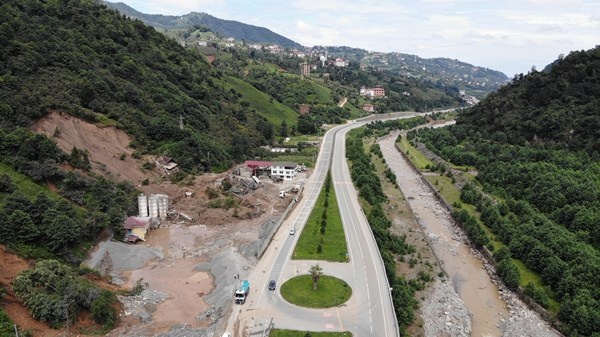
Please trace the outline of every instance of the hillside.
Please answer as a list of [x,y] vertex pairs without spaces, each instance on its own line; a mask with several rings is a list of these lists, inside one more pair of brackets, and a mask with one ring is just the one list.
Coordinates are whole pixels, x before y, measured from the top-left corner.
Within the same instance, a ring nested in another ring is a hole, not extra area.
[[206,26],[212,31],[226,37],[230,37],[248,42],[270,44],[277,44],[283,47],[292,48],[300,48],[301,45],[266,28],[247,24],[236,21],[220,19],[205,13],[198,13],[194,12],[181,16],[172,16],[156,14],[146,14],[138,11],[121,2],[113,3],[106,1],[102,1],[106,5],[117,10],[127,16],[135,19],[139,19],[151,26],[158,28],[170,29],[177,28],[186,28],[198,25]]
[[3,79],[0,88],[1,126],[5,128],[28,127],[50,109],[63,111],[94,123],[116,126],[125,130],[133,139],[130,145],[139,153],[150,153],[168,155],[174,158],[188,171],[201,171],[213,168],[228,168],[232,160],[241,160],[243,156],[251,155],[251,150],[270,141],[264,137],[264,130],[272,127],[265,119],[243,107],[236,96],[224,88],[224,80],[195,52],[183,49],[180,45],[137,20],[133,22],[114,11],[89,1],[80,0],[67,7],[54,2],[34,2],[26,7],[15,1],[4,2],[1,6],[0,42],[4,46],[0,52],[0,75]]
[[332,57],[340,57],[360,64],[364,67],[371,67],[379,71],[385,71],[399,77],[416,78],[433,82],[439,82],[451,86],[455,86],[473,96],[481,98],[508,82],[508,77],[502,72],[482,67],[475,66],[461,61],[445,58],[422,58],[416,55],[395,52],[389,53],[367,51],[359,48],[322,46],[313,47],[325,51]]
[[600,71],[600,46],[587,51],[576,51],[555,62],[543,72],[532,71],[526,75],[518,75],[508,84],[475,106],[459,116],[458,123],[507,140],[512,143],[539,142],[550,144],[557,143],[567,145],[573,149],[586,149],[592,151],[600,151]]
[[[222,41],[227,37],[232,37],[239,41],[263,44],[275,44],[285,48],[294,48],[308,52],[326,54],[331,58],[340,57],[359,64],[363,67],[386,72],[393,76],[405,79],[417,79],[452,87],[456,87],[475,97],[480,98],[497,89],[509,80],[507,76],[501,72],[446,58],[437,58],[427,59],[414,55],[394,52],[390,53],[372,52],[358,48],[330,46],[315,46],[311,48],[307,48],[285,37],[264,28],[233,21],[220,19],[205,13],[197,13],[193,12],[182,16],[173,16],[142,13],[121,2],[115,3],[101,1],[107,5],[130,17],[139,19],[151,26],[165,30],[166,34],[180,41],[192,44],[197,44],[199,36],[204,36],[194,28],[207,29],[221,36]],[[216,40],[213,38],[204,38],[200,40]]]
[[596,336],[600,328],[600,196],[600,83],[598,70],[600,66],[600,47],[591,50],[572,52],[541,72],[533,70],[528,74],[515,77],[513,81],[468,110],[459,113],[457,125],[438,129],[421,130],[408,135],[413,143],[422,143],[452,165],[438,164],[437,168],[450,169],[448,177],[467,175],[469,183],[463,184],[459,202],[453,203],[455,220],[464,225],[476,246],[485,246],[494,252],[498,274],[510,289],[521,288],[527,296],[548,311],[548,316],[562,321],[560,328],[565,335]]

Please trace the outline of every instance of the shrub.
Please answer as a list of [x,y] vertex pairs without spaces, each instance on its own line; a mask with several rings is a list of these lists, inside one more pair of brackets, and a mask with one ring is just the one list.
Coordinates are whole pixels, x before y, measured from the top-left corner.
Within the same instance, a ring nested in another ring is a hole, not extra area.
[[108,327],[112,327],[114,323],[117,316],[115,308],[111,305],[115,302],[115,296],[111,293],[105,290],[101,295],[92,302],[91,307],[91,313],[93,318],[96,323],[102,324]]

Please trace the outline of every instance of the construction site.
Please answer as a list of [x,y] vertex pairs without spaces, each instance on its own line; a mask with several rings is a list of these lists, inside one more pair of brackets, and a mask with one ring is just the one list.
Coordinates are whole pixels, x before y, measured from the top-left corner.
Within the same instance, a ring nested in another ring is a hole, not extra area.
[[[75,147],[88,150],[92,173],[111,179],[131,182],[140,193],[137,200],[138,212],[122,222],[127,234],[124,240],[102,239],[90,252],[84,264],[105,275],[112,290],[127,290],[140,285],[144,290],[139,296],[119,296],[122,306],[119,325],[106,336],[211,336],[221,329],[233,306],[233,293],[256,263],[259,252],[265,248],[287,211],[293,208],[299,197],[304,181],[310,173],[304,166],[286,162],[280,167],[282,173],[273,179],[267,167],[263,167],[261,172],[242,164],[224,173],[206,173],[196,176],[189,175],[176,183],[171,182],[171,175],[179,169],[175,159],[163,156],[134,156],[130,137],[116,127],[99,127],[64,113],[54,112],[34,124],[33,131],[53,137],[59,147],[68,153]],[[15,300],[7,309],[16,323],[35,337],[65,335],[64,329],[54,329],[32,318],[22,304]],[[5,251],[0,257],[5,273],[2,277],[9,281],[28,266],[27,261]],[[290,164],[295,171],[285,171]]]

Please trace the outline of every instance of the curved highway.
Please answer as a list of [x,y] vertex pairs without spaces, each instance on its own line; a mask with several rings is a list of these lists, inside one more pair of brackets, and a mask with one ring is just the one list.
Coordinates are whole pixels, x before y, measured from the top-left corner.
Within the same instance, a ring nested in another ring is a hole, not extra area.
[[[324,136],[315,168],[305,187],[301,201],[283,224],[260,261],[250,275],[251,290],[247,303],[242,306],[234,306],[227,328],[237,336],[255,335],[266,332],[270,327],[307,331],[349,331],[355,336],[398,336],[399,332],[391,299],[389,286],[380,254],[369,226],[357,200],[357,194],[353,186],[345,156],[345,136],[350,130],[364,125],[371,121],[414,117],[415,113],[404,112],[385,115],[376,115],[330,129]],[[293,249],[319,194],[330,166],[332,174],[332,180],[338,203],[349,251],[350,263],[336,263],[321,261],[308,261],[290,260]],[[326,309],[306,309],[288,303],[279,296],[278,286],[290,278],[302,274],[307,274],[310,266],[318,263],[323,269],[323,273],[341,278],[352,287],[353,293],[349,301],[338,307]],[[269,280],[277,280],[277,291],[269,291],[267,288]],[[289,235],[290,228],[295,228],[297,235]]]

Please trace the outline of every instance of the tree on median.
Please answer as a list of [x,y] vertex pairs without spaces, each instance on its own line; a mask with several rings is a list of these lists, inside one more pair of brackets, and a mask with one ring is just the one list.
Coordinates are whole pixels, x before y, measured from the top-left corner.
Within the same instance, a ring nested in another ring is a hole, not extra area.
[[313,289],[316,290],[317,288],[317,284],[319,279],[322,275],[323,274],[322,269],[319,265],[320,264],[315,264],[317,265],[312,265],[310,268],[310,273],[313,283]]

